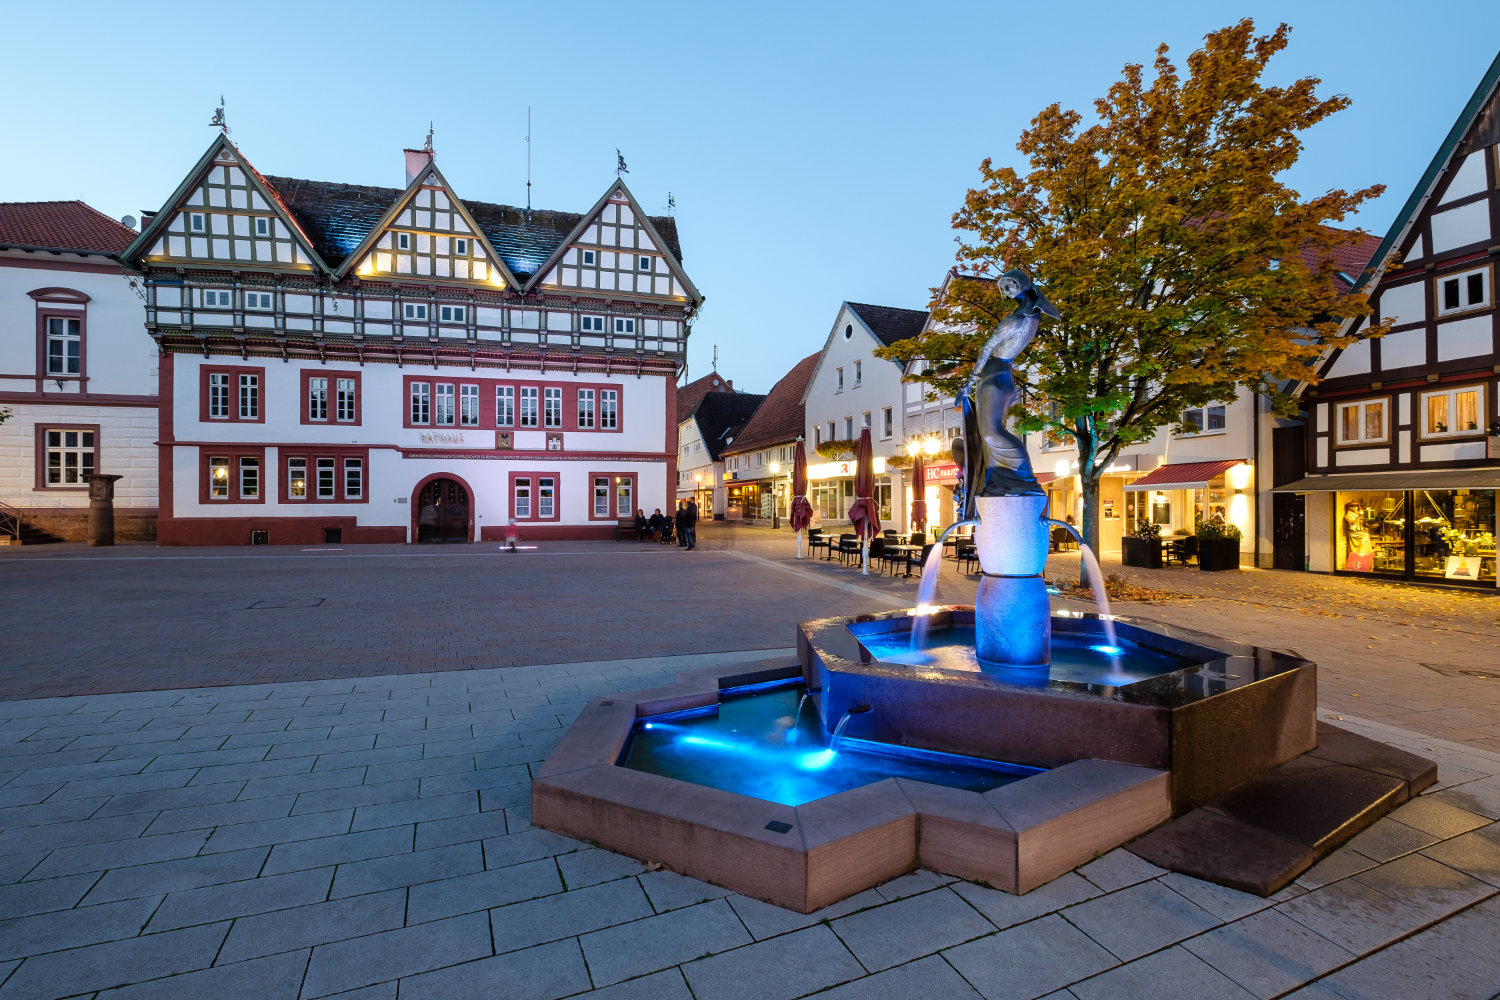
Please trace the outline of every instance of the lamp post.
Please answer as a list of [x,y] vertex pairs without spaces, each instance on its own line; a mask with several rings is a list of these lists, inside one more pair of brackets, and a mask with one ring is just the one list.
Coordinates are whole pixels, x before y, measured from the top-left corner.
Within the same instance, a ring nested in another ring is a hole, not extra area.
[[[698,495],[701,491],[702,475],[700,472],[694,474],[695,489],[694,490],[694,502],[696,503],[702,498]],[[704,505],[699,503],[701,509]]]
[[777,480],[780,470],[780,465],[777,461],[772,461],[769,466],[772,478],[771,483],[771,493],[773,512],[773,529],[779,529],[779,506],[777,502],[776,490]]

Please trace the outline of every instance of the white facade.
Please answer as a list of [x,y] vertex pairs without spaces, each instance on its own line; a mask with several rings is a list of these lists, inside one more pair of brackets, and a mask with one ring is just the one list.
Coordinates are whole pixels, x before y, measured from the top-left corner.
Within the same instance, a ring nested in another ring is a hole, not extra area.
[[[678,454],[676,499],[696,499],[700,509],[700,516],[708,520],[714,513],[723,513],[725,509],[726,493],[724,478],[725,464],[721,461],[714,461],[710,450],[703,439],[696,419],[691,416],[678,424]],[[648,515],[652,508],[645,508]]]
[[[884,344],[848,303],[842,304],[813,375],[804,394],[805,422],[804,436],[810,469],[829,462],[816,451],[818,445],[831,440],[858,441],[862,428],[869,426],[874,456],[887,460],[899,453],[904,441],[902,367],[873,353]],[[814,476],[810,482],[810,498],[824,520],[844,519],[854,500],[851,476],[833,475],[821,481]],[[887,510],[893,510],[890,476],[877,476],[877,489],[883,488],[882,501]]]
[[0,501],[64,537],[81,538],[89,497],[82,475],[91,472],[121,475],[115,490],[116,510],[149,518],[157,506],[156,409],[158,350],[142,330],[143,300],[114,261],[102,253],[61,254],[0,250],[0,355],[8,359],[0,368],[0,406],[13,414],[0,428]]

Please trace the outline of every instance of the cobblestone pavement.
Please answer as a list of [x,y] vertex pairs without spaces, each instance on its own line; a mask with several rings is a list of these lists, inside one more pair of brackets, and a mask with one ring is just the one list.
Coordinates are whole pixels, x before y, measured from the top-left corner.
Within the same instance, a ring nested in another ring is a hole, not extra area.
[[[723,523],[703,526],[697,552],[639,543],[554,543],[513,555],[486,546],[204,549],[59,546],[0,550],[0,615],[7,624],[0,664],[0,700],[8,699],[658,656],[791,645],[797,620],[912,603],[917,580],[859,573],[824,559],[796,561],[789,533]],[[1300,652],[1319,664],[1320,698],[1329,709],[1500,752],[1500,596],[1376,583],[1350,578],[1255,570],[1221,574],[1175,569],[1122,571],[1134,582],[1182,596],[1159,605],[1121,604],[1115,610]],[[952,559],[945,561],[938,596],[948,602],[972,602],[976,579],[960,575]],[[1077,555],[1058,555],[1047,572],[1059,580],[1077,574]]]
[[0,704],[0,915],[0,1000],[188,998],[553,998],[779,1000],[814,994],[834,1000],[892,997],[1204,1000],[1284,997],[1313,1000],[1490,998],[1500,983],[1500,755],[1349,717],[1344,725],[1439,759],[1440,786],[1377,823],[1275,898],[1264,900],[1163,871],[1117,850],[1022,897],[919,871],[805,917],[529,826],[529,777],[588,697],[667,682],[675,671],[766,656],[751,652],[7,701]]

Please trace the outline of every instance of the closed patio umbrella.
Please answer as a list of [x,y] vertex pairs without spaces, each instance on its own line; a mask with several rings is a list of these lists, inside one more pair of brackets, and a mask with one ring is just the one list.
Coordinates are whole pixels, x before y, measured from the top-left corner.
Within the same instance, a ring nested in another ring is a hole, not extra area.
[[795,446],[792,489],[793,496],[790,511],[791,525],[797,537],[797,558],[803,558],[804,533],[811,523],[812,508],[806,496],[808,489],[807,462],[803,439],[799,436]]
[[927,504],[925,498],[925,460],[920,450],[914,458],[912,469],[912,477],[914,496],[911,507],[911,533],[925,532],[927,524]]
[[874,483],[873,451],[869,428],[865,427],[861,432],[858,444],[854,482],[855,500],[849,511],[850,520],[855,532],[861,540],[862,574],[868,575],[869,540],[879,534],[880,526],[877,508],[873,501]]

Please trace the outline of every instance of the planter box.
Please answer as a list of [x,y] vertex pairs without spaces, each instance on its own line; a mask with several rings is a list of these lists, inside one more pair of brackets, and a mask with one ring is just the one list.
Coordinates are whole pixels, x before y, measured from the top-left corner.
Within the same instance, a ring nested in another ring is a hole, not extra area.
[[1198,549],[1199,569],[1206,571],[1238,570],[1240,563],[1240,541],[1235,539],[1200,539]]
[[1155,539],[1148,539],[1125,537],[1122,541],[1122,561],[1123,565],[1156,569],[1162,568],[1162,552],[1160,542]]

